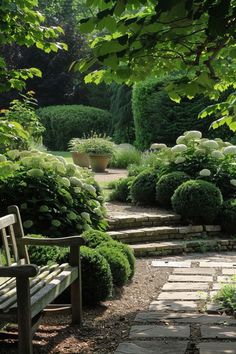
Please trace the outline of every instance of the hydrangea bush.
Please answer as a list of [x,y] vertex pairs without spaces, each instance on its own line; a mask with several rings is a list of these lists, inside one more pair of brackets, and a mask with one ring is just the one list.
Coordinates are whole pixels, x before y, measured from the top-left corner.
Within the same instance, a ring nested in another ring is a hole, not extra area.
[[104,216],[105,210],[103,206],[103,198],[100,193],[100,189],[89,172],[67,162],[61,157],[56,157],[49,154],[37,151],[25,151],[11,150],[4,156],[0,155],[0,192],[1,212],[5,214],[8,205],[15,204],[19,206],[22,216],[24,229],[30,233],[39,233],[50,237],[65,236],[71,234],[77,234],[91,227],[103,230],[107,224],[104,221]]

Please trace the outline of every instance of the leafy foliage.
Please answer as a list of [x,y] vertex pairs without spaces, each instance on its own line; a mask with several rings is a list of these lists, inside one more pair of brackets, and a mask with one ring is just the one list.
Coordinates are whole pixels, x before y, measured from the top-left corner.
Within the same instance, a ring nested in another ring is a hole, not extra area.
[[18,123],[14,121],[10,121],[5,119],[0,119],[0,152],[3,153],[8,150],[14,148],[24,147],[28,147],[28,143],[29,135],[24,129],[21,124]]
[[80,233],[89,227],[104,229],[105,225],[103,218],[104,214],[104,210],[102,206],[102,198],[100,194],[99,189],[90,174],[72,164],[67,164],[63,158],[58,158],[51,155],[34,151],[8,151],[8,156],[12,161],[4,161],[0,162],[0,199],[2,207],[2,213],[6,210],[8,205],[15,204],[20,207],[25,230],[32,233],[48,235],[54,237]]
[[171,199],[176,189],[184,182],[185,182],[191,178],[186,174],[182,172],[172,172],[161,177],[158,181],[156,187],[156,199],[157,203],[164,207],[170,208],[171,206]]
[[110,162],[109,161],[109,166],[112,167],[117,168],[121,168],[125,169],[131,164],[139,164],[141,160],[141,153],[134,148],[128,147],[129,148],[123,147],[118,147],[120,146],[116,147],[114,153]]
[[125,202],[129,201],[130,197],[130,189],[132,184],[134,180],[134,177],[126,177],[128,178],[123,178],[116,181],[114,190],[111,193],[109,197],[110,200],[114,201]]
[[90,155],[108,155],[112,156],[112,155],[114,151],[114,145],[110,138],[110,137],[103,136],[99,135],[95,132],[90,138],[84,139],[82,143],[82,147],[87,154]]
[[103,134],[109,132],[109,125],[111,117],[107,111],[91,107],[88,107],[80,105],[63,105],[59,106],[55,106],[45,107],[38,110],[37,113],[46,129],[43,136],[43,140],[46,146],[52,150],[59,151],[67,149],[68,143],[71,139],[77,137],[82,138],[86,134],[92,131]]
[[174,211],[182,216],[183,219],[189,221],[202,224],[214,222],[217,215],[220,209],[222,202],[222,196],[220,190],[213,184],[205,181],[199,180],[190,180],[182,184],[176,189],[172,198],[172,203]]
[[110,266],[113,280],[113,284],[118,287],[121,287],[126,284],[130,276],[131,272],[130,266],[128,261],[125,255],[118,249],[113,247],[112,244],[103,245],[101,244],[100,246],[96,248],[97,251],[104,257],[105,257],[108,262]]
[[146,205],[145,204],[149,205],[154,203],[155,201],[155,192],[157,176],[156,172],[152,170],[148,169],[140,173],[134,180],[131,186],[130,191],[131,198],[134,203],[142,204]]
[[228,312],[230,312],[234,313],[236,309],[236,291],[235,276],[232,276],[232,282],[228,283],[230,284],[223,285],[221,289],[219,290],[214,299],[220,304],[222,308]]
[[236,199],[232,199],[223,203],[223,204],[220,211],[219,218],[222,228],[222,230],[230,234],[235,235],[236,233],[236,226],[235,222],[236,218]]
[[84,232],[83,232],[82,236],[85,240],[86,241],[86,245],[91,248],[95,248],[101,244],[101,243],[108,242],[112,241],[112,237],[108,234],[104,232],[97,230],[96,230],[91,229]]
[[[80,29],[85,33],[90,33],[94,31],[100,31],[100,36],[91,37],[90,47],[92,52],[90,56],[75,64],[75,68],[84,71],[90,71],[86,78],[86,82],[93,81],[98,83],[102,80],[109,82],[113,80],[129,83],[142,80],[149,76],[163,76],[170,73],[183,72],[187,77],[187,82],[179,84],[170,83],[166,88],[170,96],[174,101],[179,102],[182,96],[193,97],[197,94],[202,93],[214,99],[218,98],[221,92],[225,90],[231,85],[235,87],[235,50],[234,35],[236,24],[234,15],[236,6],[233,0],[171,1],[160,0],[156,1],[145,1],[141,0],[133,1],[112,0],[90,1],[86,3],[95,10],[90,16],[82,19]],[[235,105],[227,102],[225,106],[223,122],[229,125],[232,129],[236,130],[235,117]],[[100,70],[93,70],[96,65],[103,68]]]

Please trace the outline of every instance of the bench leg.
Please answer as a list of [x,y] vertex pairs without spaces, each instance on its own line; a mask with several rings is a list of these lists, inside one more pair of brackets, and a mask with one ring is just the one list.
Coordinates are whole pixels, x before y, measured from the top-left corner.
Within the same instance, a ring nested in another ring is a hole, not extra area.
[[70,252],[70,264],[73,266],[77,266],[78,268],[78,277],[71,285],[71,296],[72,316],[72,323],[75,324],[81,325],[82,323],[82,291],[81,270],[80,251],[79,247],[71,247]]
[[16,280],[17,290],[17,296],[18,318],[18,335],[19,339],[18,350],[19,354],[33,354],[32,337],[31,311],[29,283],[29,278],[18,278],[18,276]]

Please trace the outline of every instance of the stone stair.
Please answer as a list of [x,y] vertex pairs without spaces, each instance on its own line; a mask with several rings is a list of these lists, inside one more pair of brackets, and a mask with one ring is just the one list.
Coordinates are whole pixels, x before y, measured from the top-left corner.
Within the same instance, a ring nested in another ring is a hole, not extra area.
[[236,249],[236,239],[224,238],[221,232],[221,227],[218,225],[181,225],[181,221],[179,216],[173,213],[160,213],[154,214],[140,213],[138,214],[114,214],[108,219],[109,229],[109,233],[114,239],[130,245],[134,250],[135,255],[140,257],[147,256],[173,255],[186,253],[212,251],[224,251]]

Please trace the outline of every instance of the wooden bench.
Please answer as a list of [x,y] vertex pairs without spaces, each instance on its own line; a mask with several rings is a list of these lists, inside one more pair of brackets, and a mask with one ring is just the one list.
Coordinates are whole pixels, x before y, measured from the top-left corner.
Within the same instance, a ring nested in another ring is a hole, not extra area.
[[[0,218],[0,226],[2,242],[2,247],[6,260],[6,265],[0,265],[0,323],[14,323],[18,324],[18,352],[21,354],[33,354],[32,337],[37,328],[45,308],[63,292],[66,288],[71,287],[71,298],[72,320],[72,324],[81,324],[82,318],[81,268],[80,265],[80,248],[85,242],[81,236],[74,236],[62,238],[39,238],[25,237],[20,216],[19,209],[15,206],[10,206],[8,209],[9,214]],[[70,247],[70,260],[67,264],[38,267],[30,263],[30,261],[27,249],[27,245],[39,245]]]

